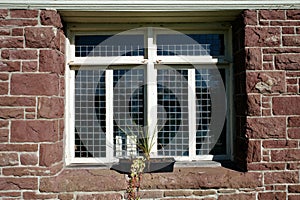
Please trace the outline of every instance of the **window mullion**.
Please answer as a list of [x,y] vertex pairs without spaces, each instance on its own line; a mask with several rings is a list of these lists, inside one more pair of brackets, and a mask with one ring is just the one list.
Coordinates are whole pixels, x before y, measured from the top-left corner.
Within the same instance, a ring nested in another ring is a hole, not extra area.
[[154,144],[153,146],[151,155],[156,156],[157,154],[157,135],[152,135],[157,133],[156,132],[157,126],[157,77],[156,79],[157,73],[154,67],[154,63],[156,55],[156,47],[155,43],[153,30],[152,28],[148,28],[147,35],[147,41],[146,39],[147,44],[146,44],[148,49],[147,53],[148,61],[146,72],[147,94],[147,113],[147,122],[149,130],[150,138],[154,137],[153,142],[154,140]]
[[105,83],[106,91],[106,156],[108,159],[113,158],[114,145],[113,138],[113,91],[113,70],[108,70],[108,68],[105,72],[105,79],[106,85]]
[[189,102],[188,100],[189,114],[189,157],[191,158],[195,158],[196,154],[196,100],[195,81],[195,69],[188,69],[188,96]]

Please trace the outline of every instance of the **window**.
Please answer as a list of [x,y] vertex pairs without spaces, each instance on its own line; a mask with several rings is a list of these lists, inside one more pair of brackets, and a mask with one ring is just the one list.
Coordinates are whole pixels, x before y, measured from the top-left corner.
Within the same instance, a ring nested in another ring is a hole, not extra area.
[[70,115],[67,124],[68,137],[67,142],[67,160],[68,164],[77,163],[87,163],[92,164],[113,162],[123,157],[139,156],[140,152],[134,141],[138,139],[123,132],[129,131],[134,132],[141,127],[147,126],[151,130],[157,130],[152,156],[157,157],[171,156],[178,160],[229,159],[231,150],[230,140],[232,136],[231,131],[230,109],[226,109],[230,103],[225,96],[230,95],[231,75],[230,63],[224,61],[230,52],[227,45],[228,35],[226,31],[189,31],[182,33],[163,28],[154,28],[149,27],[131,30],[116,34],[109,32],[99,32],[95,33],[75,32],[71,36],[68,89],[68,107]]

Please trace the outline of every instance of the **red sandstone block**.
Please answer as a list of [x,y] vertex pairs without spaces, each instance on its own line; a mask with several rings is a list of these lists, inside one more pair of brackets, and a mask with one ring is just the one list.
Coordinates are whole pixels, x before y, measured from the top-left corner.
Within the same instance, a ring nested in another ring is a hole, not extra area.
[[263,70],[274,70],[274,66],[272,62],[268,62],[270,63],[263,63]]
[[4,177],[0,177],[0,190],[27,190],[37,190],[38,188],[38,179],[36,178],[20,178]]
[[266,148],[297,148],[298,146],[298,141],[288,140],[264,140],[262,144],[263,147]]
[[272,108],[274,115],[300,115],[300,97],[296,96],[297,97],[273,97],[272,101],[273,109]]
[[0,34],[1,36],[5,36],[10,35],[10,29],[2,28],[0,28]]
[[300,161],[300,149],[286,149],[282,150],[275,150],[271,151],[271,159],[273,162],[282,161]]
[[62,118],[64,114],[64,99],[62,98],[58,98],[52,97],[50,98],[44,97],[38,99],[38,117],[41,118],[46,118],[51,119],[58,118]]
[[254,141],[252,140],[248,142],[247,160],[247,163],[256,162],[257,162],[261,161],[261,142],[260,140]]
[[11,197],[9,198],[14,197],[21,197],[21,192],[0,192],[0,197]]
[[270,26],[298,26],[300,25],[300,21],[271,21],[270,24]]
[[26,199],[31,199],[29,200],[36,199],[57,199],[57,194],[37,194],[34,192],[24,192],[23,194],[23,198]]
[[29,28],[25,28],[25,35],[24,33],[26,40],[26,47],[31,48],[53,48],[54,46],[53,39],[54,41],[55,34],[53,29],[51,28],[53,27],[27,27]]
[[18,95],[50,95],[48,96],[55,95],[59,95],[59,77],[55,74],[13,74],[11,78],[11,94]]
[[247,121],[247,127],[246,136],[249,138],[257,139],[270,138],[285,138],[286,136],[286,118],[284,117],[266,117],[262,118],[248,118]]
[[66,193],[68,194],[59,194],[58,198],[61,200],[71,200],[75,199],[73,194],[72,194]]
[[0,73],[0,81],[8,81],[9,77],[9,74],[7,73]]
[[20,119],[24,118],[24,109],[22,108],[0,108],[0,119]]
[[219,200],[231,200],[235,199],[246,200],[256,200],[256,195],[253,193],[248,194],[246,193],[240,193],[238,194],[234,194],[220,195],[218,199]]
[[17,153],[0,153],[0,166],[12,166],[17,165],[19,164],[19,160],[18,155]]
[[293,139],[300,139],[300,128],[298,127],[296,128],[289,128],[287,132],[288,134],[288,138]]
[[260,19],[267,20],[284,20],[285,18],[285,11],[283,10],[261,10],[260,12],[259,10],[259,15]]
[[56,11],[52,10],[42,10],[40,16],[42,26],[43,25],[49,25],[54,26],[58,28],[62,28],[62,25],[60,16]]
[[48,142],[57,141],[58,137],[58,123],[57,121],[35,120],[18,120],[16,121],[12,121],[11,124],[11,141],[14,142]]
[[286,192],[262,192],[264,193],[259,193],[258,196],[258,200],[265,200],[280,199],[286,199],[286,194],[287,196]]
[[20,160],[22,165],[37,165],[38,163],[38,156],[34,153],[35,154],[29,153],[22,153],[20,156]]
[[36,19],[0,19],[0,27],[15,26],[23,27],[26,26],[34,26],[38,25],[38,20]]
[[286,80],[287,84],[297,84],[298,82],[297,78],[289,78]]
[[94,199],[103,200],[108,199],[119,200],[123,199],[121,194],[117,193],[114,193],[110,194],[78,194],[76,199],[79,200],[87,200]]
[[38,64],[37,61],[26,61],[22,62],[22,71],[25,72],[36,72],[38,68]]
[[288,195],[288,200],[299,200],[300,198],[300,194],[291,194],[293,195]]
[[38,15],[38,11],[36,10],[10,10],[10,14],[11,18],[36,18]]
[[286,46],[296,46],[296,47],[300,45],[300,36],[284,36],[282,37],[283,45]]
[[296,70],[300,69],[300,63],[299,65],[300,60],[300,57],[293,54],[282,54],[280,55],[276,55],[275,58],[275,65],[276,69],[283,70]]
[[65,62],[64,55],[61,53],[55,50],[42,50],[40,51],[39,60],[39,71],[42,72],[51,72],[56,73],[62,75],[64,74]]
[[0,95],[3,95],[8,94],[8,83],[6,82],[0,82]]
[[40,157],[39,162],[40,166],[46,166],[48,167],[58,162],[61,162],[63,159],[63,153],[64,155],[63,147],[63,143],[61,142],[57,142],[59,143],[51,144],[41,144],[40,147]]
[[12,31],[12,36],[23,36],[24,34],[24,28],[13,28]]
[[273,61],[273,55],[263,55],[263,61]]
[[23,48],[23,39],[24,41],[23,37],[0,37],[0,48]]
[[300,195],[300,185],[289,185],[288,187],[288,191],[291,193],[299,193]]
[[0,129],[0,142],[8,142],[9,136],[9,130],[7,129]]
[[17,60],[30,60],[37,59],[38,57],[37,50],[28,50],[20,49],[18,50],[6,50],[2,51],[2,58],[6,59]]
[[261,114],[261,95],[253,94],[255,95],[248,95],[247,98],[247,114],[251,116],[260,116]]
[[297,94],[299,90],[299,89],[298,85],[287,85],[287,93]]
[[0,61],[0,71],[5,72],[9,72],[20,71],[21,62],[17,61]]
[[286,10],[287,19],[290,20],[300,20],[300,11],[298,10]]
[[300,117],[289,117],[288,120],[288,126],[291,127],[300,127]]
[[263,49],[263,54],[277,54],[292,53],[300,53],[300,48],[298,47],[279,47],[277,48],[269,48]]
[[299,181],[299,172],[293,171],[284,171],[280,172],[265,172],[264,179],[265,184],[272,184],[289,183],[298,183]]
[[245,25],[257,25],[258,20],[257,17],[257,11],[253,10],[245,10],[243,14],[244,20]]
[[285,168],[285,164],[283,163],[249,163],[248,166],[248,170],[253,171],[251,170],[255,171],[270,170],[284,170]]
[[282,34],[295,34],[295,28],[293,27],[282,27]]
[[248,47],[273,47],[280,46],[281,43],[280,28],[274,27],[246,27],[245,30],[246,39],[245,40],[245,46]]
[[19,152],[34,152],[38,151],[38,144],[0,144],[0,151],[4,151]]
[[259,48],[249,48],[247,49],[246,50],[246,68],[249,70],[257,70],[262,69],[262,56],[261,49]]
[[7,17],[8,15],[8,10],[6,9],[0,9],[0,19],[3,19]]
[[19,97],[5,96],[1,96],[0,99],[0,106],[35,106],[36,104],[36,99],[33,97]]

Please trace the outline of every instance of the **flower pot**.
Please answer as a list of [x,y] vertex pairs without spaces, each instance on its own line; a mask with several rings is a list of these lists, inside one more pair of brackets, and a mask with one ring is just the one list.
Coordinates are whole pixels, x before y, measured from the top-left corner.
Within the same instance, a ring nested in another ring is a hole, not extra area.
[[[145,163],[144,173],[149,173],[168,172],[172,172],[173,170],[175,161],[174,158],[150,158],[150,160],[146,160]],[[121,173],[130,174],[131,172],[131,167],[132,161],[135,159],[119,159],[119,163],[112,166],[111,169],[117,171]]]

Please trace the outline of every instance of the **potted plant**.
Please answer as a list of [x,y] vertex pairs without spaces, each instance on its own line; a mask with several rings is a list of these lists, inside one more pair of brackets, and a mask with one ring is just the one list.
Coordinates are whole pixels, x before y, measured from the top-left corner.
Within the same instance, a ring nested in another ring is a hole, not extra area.
[[[174,158],[153,158],[151,157],[153,146],[154,148],[155,143],[155,139],[158,131],[157,130],[157,125],[155,126],[153,131],[151,132],[149,127],[140,127],[136,125],[136,131],[134,131],[126,125],[127,132],[125,129],[120,128],[125,134],[127,137],[127,139],[130,139],[132,143],[135,143],[137,147],[141,152],[144,159],[143,159],[145,163],[145,167],[143,172],[169,172],[173,171],[173,167],[175,162]],[[131,171],[131,166],[133,162],[136,158],[120,158],[118,164],[112,166],[112,170],[113,169],[122,173],[127,173],[128,175]]]

